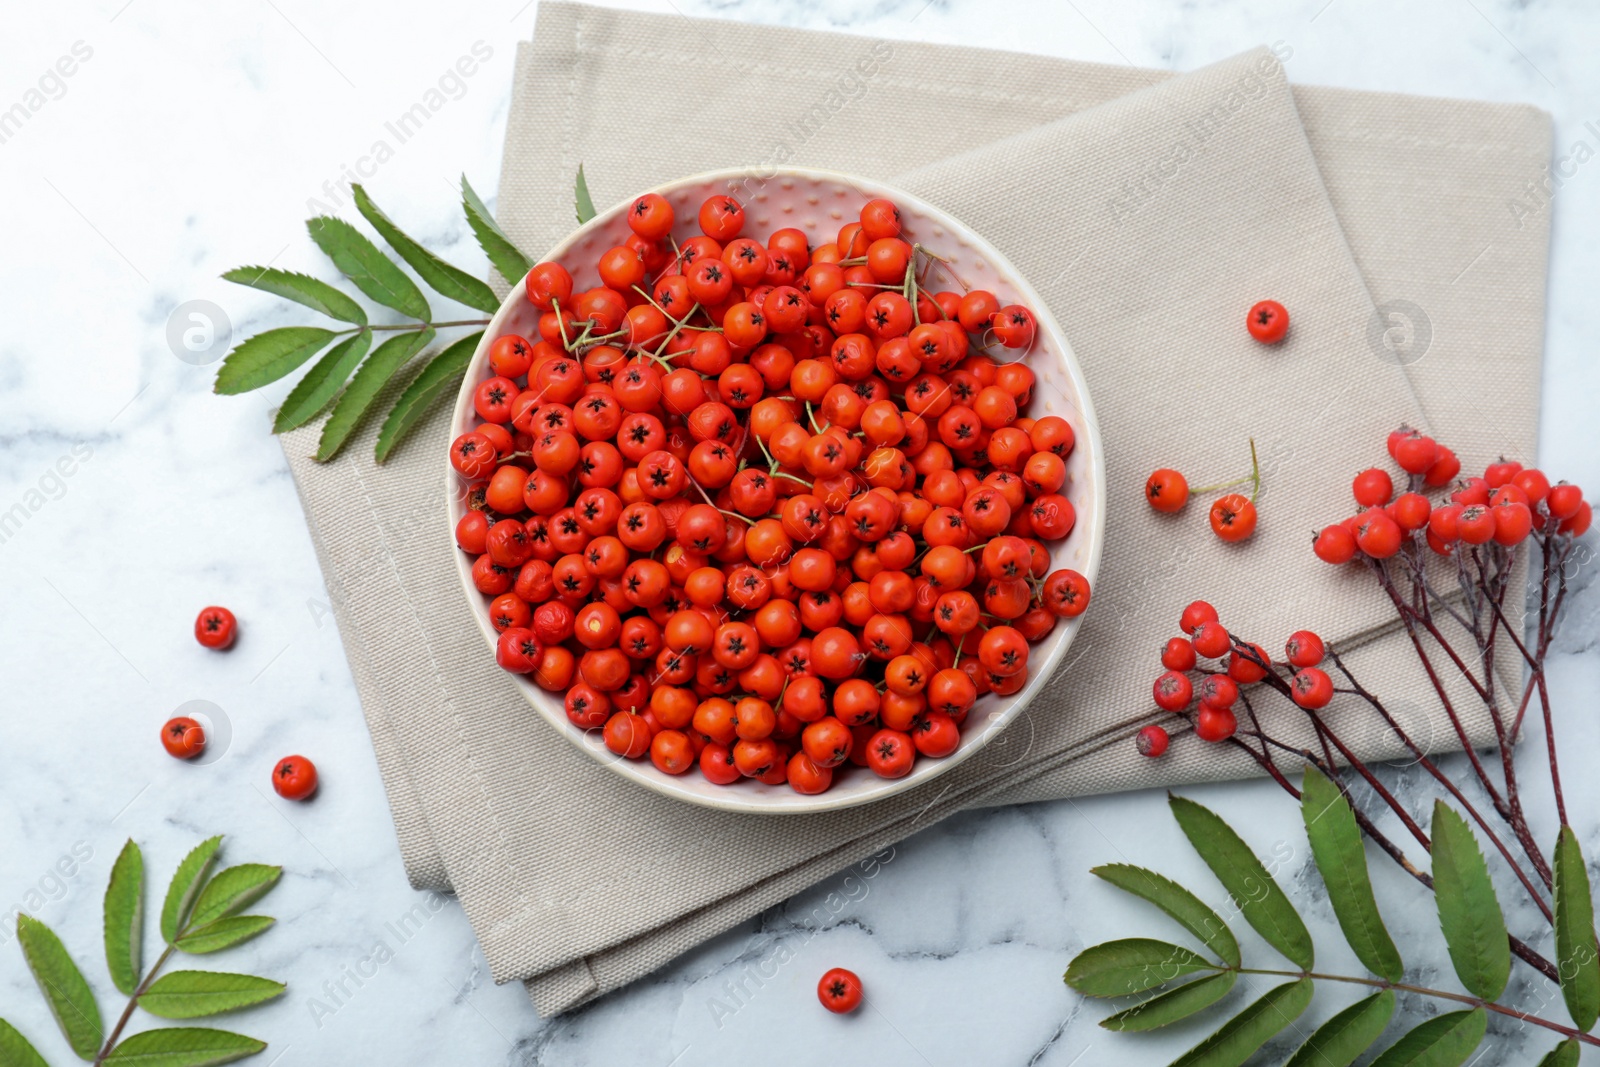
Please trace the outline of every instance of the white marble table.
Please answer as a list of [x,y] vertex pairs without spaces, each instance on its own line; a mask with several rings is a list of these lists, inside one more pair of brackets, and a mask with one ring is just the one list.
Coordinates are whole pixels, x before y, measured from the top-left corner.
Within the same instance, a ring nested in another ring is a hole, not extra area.
[[[99,896],[121,841],[135,835],[161,882],[188,846],[214,831],[230,834],[229,858],[284,863],[287,875],[266,904],[280,928],[216,964],[255,968],[291,984],[286,998],[228,1023],[269,1040],[279,1063],[715,1064],[747,1059],[785,1063],[1076,1064],[1164,1062],[1197,1036],[1109,1037],[1059,979],[1070,955],[1090,942],[1132,933],[1139,912],[1085,874],[1090,864],[1122,858],[1158,866],[1218,893],[1176,837],[1159,794],[1137,794],[961,815],[910,840],[868,881],[828,885],[698,950],[652,978],[569,1017],[541,1022],[518,986],[493,987],[459,907],[406,886],[372,753],[283,457],[266,428],[281,391],[223,400],[210,395],[212,370],[175,359],[164,337],[171,311],[185,300],[217,301],[246,332],[265,323],[271,304],[216,280],[221,269],[258,261],[299,270],[317,262],[300,223],[356,167],[390,213],[467,264],[481,261],[453,206],[459,172],[494,191],[515,41],[529,35],[537,10],[523,0],[466,5],[318,4],[295,0],[176,6],[157,0],[71,0],[12,11],[0,41],[0,113],[21,100],[31,110],[0,139],[0,285],[8,322],[0,347],[0,512],[24,502],[29,514],[0,544],[0,908],[27,907],[60,931],[101,986],[105,1011],[118,1011],[101,966]],[[1044,52],[1080,59],[1190,69],[1262,42],[1290,41],[1295,82],[1532,102],[1555,113],[1558,152],[1600,148],[1599,11],[1488,0],[1309,0],[1295,5],[1031,0],[998,17],[988,0],[637,1],[659,9]],[[1578,164],[1553,200],[1555,230],[1541,456],[1547,470],[1600,488],[1600,367],[1591,345],[1600,332],[1600,175]],[[1263,852],[1287,849],[1286,878],[1309,904],[1325,959],[1348,963],[1311,875],[1296,809],[1265,783],[1189,790],[1239,823]],[[1570,752],[1595,752],[1600,597],[1578,594],[1551,678]],[[194,698],[223,708],[233,736],[204,767],[174,762],[156,748],[156,725]],[[0,1010],[56,1062],[70,1060],[7,932],[0,947]],[[361,164],[388,122],[411,107],[478,41],[481,62],[391,159]],[[1383,867],[1379,890],[1420,965],[1445,966],[1426,896]],[[266,769],[291,750],[313,756],[326,782],[315,805],[290,806],[270,794]],[[810,992],[819,973],[838,963],[864,974],[871,1006],[847,1020],[825,1015]],[[231,605],[245,622],[240,647],[224,657],[201,650],[187,634],[197,608],[212,601]],[[1600,855],[1600,785],[1577,769],[1566,787],[1591,856]],[[1495,1062],[1529,1062],[1551,1042],[1500,1029]],[[811,917],[829,888],[846,899],[819,929]],[[398,935],[399,920],[420,903],[426,920]],[[1550,833],[1549,805],[1534,792],[1543,837]]]

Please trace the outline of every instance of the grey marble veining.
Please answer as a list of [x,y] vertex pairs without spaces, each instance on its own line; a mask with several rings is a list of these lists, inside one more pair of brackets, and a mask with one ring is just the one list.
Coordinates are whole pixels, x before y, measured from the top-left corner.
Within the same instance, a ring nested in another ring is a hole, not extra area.
[[[1059,976],[1083,945],[1149,928],[1149,913],[1087,875],[1091,864],[1122,859],[1163,869],[1218,901],[1222,892],[1181,844],[1158,794],[1132,794],[960,815],[691,953],[659,974],[564,1019],[539,1021],[519,986],[494,987],[457,905],[406,887],[374,761],[292,486],[268,423],[287,386],[232,399],[210,395],[213,368],[179,361],[165,339],[174,308],[197,299],[219,305],[237,334],[289,321],[275,303],[217,281],[219,271],[248,262],[322,271],[301,222],[313,210],[349,211],[338,186],[353,174],[410,230],[474,269],[482,262],[454,206],[461,170],[486,194],[494,189],[515,42],[530,32],[537,9],[518,0],[471,5],[262,3],[213,5],[98,0],[19,7],[0,36],[0,116],[20,102],[28,115],[0,128],[0,456],[0,512],[24,505],[0,547],[0,908],[26,907],[59,930],[100,986],[104,1011],[121,1010],[102,977],[99,896],[122,839],[136,836],[158,881],[204,835],[227,832],[229,859],[284,863],[285,881],[266,902],[280,927],[252,945],[203,965],[255,970],[289,982],[287,997],[225,1023],[269,1040],[277,1063],[719,1064],[752,1059],[786,1063],[1041,1064],[1164,1063],[1199,1035],[1194,1025],[1154,1037],[1109,1036]],[[1600,12],[1583,5],[1495,0],[1245,2],[846,0],[638,0],[650,9],[1053,53],[1085,60],[1190,69],[1263,42],[1292,41],[1295,82],[1532,102],[1555,114],[1557,155],[1600,146],[1584,123],[1600,117]],[[1600,488],[1596,282],[1600,277],[1600,172],[1585,160],[1556,192],[1541,461],[1555,475]],[[1586,766],[1600,743],[1592,696],[1600,682],[1600,603],[1585,574],[1550,669],[1569,766],[1568,802],[1590,855],[1600,855],[1600,787]],[[1187,790],[1240,825],[1308,912],[1325,968],[1353,967],[1310,864],[1296,808],[1267,783]],[[1390,866],[1377,864],[1378,892],[1417,980],[1452,983],[1427,896]],[[159,752],[155,728],[182,703],[199,698],[220,708],[232,737],[205,766],[182,765]],[[0,1010],[58,1064],[70,1060],[7,932],[0,932]],[[315,804],[287,805],[269,791],[270,762],[293,751],[316,759],[325,783]],[[844,1020],[821,1011],[811,989],[829,965],[853,966],[867,981],[868,1007]],[[241,616],[243,637],[225,656],[201,650],[188,635],[197,609],[227,603]],[[1497,1023],[1491,1063],[1533,1063],[1552,1041]],[[1414,767],[1385,772],[1419,813],[1430,796]],[[400,139],[390,125],[424,100],[432,118]],[[1547,797],[1529,790],[1542,838],[1554,825]],[[1313,1011],[1324,1015],[1354,996],[1328,989]],[[1519,967],[1513,977],[1533,1000],[1550,993]],[[463,55],[476,57],[472,76],[441,80]],[[1540,924],[1517,904],[1512,925],[1531,934]],[[1522,759],[1536,760],[1543,741],[1535,725]],[[1271,959],[1250,934],[1246,955]]]

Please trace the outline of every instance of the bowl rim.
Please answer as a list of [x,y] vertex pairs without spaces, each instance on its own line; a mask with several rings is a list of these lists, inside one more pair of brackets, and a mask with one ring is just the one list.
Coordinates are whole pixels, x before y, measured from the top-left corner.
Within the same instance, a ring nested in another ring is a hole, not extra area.
[[[869,788],[843,793],[830,790],[814,795],[794,793],[781,804],[731,788],[705,792],[683,786],[680,777],[664,775],[647,762],[640,766],[586,742],[596,731],[582,731],[567,719],[563,709],[546,707],[559,699],[522,676],[512,676],[513,684],[541,717],[576,747],[626,779],[665,797],[719,810],[762,815],[803,815],[861,806],[924,785],[961,764],[994,739],[1021,714],[1055,674],[1082,625],[1084,616],[1065,620],[1057,641],[1020,691],[984,725],[983,730],[942,759],[918,761],[922,765],[902,779],[876,779]],[[1082,572],[1092,586],[1096,581],[1104,547],[1106,508],[1105,460],[1098,423],[1086,380],[1066,335],[1045,302],[1024,275],[983,236],[947,212],[916,195],[875,179],[821,168],[785,167],[777,168],[725,168],[687,175],[642,191],[668,196],[687,186],[792,180],[837,183],[914,208],[963,239],[1015,289],[1018,299],[1033,312],[1040,331],[1050,333],[1059,360],[1076,394],[1074,406],[1083,424],[1075,427],[1078,449],[1088,445],[1090,482],[1094,499]],[[462,426],[493,342],[506,331],[505,324],[524,299],[523,278],[517,278],[488,323],[467,366],[450,417],[451,432]],[[462,511],[461,479],[446,456],[443,461],[448,527],[446,534],[458,576],[474,622],[493,656],[498,636],[483,611],[466,555],[454,543],[454,528]],[[569,233],[535,262],[559,260],[586,238],[614,221],[636,197],[630,197],[601,211]]]

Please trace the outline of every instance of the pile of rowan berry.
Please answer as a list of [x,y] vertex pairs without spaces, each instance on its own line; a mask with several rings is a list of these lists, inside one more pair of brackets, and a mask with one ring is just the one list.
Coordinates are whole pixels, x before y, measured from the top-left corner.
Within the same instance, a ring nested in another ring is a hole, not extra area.
[[[1503,458],[1487,466],[1482,476],[1458,480],[1462,465],[1452,450],[1414,429],[1404,426],[1388,435],[1387,451],[1406,479],[1406,489],[1396,496],[1392,473],[1376,466],[1357,473],[1351,487],[1358,511],[1346,520],[1327,526],[1314,536],[1313,551],[1323,561],[1339,565],[1358,558],[1379,562],[1404,553],[1417,565],[1424,563],[1424,548],[1442,558],[1488,546],[1511,551],[1531,536],[1580,537],[1591,527],[1592,509],[1579,487],[1564,482],[1552,485],[1543,472]],[[1243,687],[1277,674],[1295,703],[1311,711],[1326,706],[1335,691],[1329,675],[1318,666],[1326,652],[1323,641],[1312,631],[1298,631],[1287,640],[1284,661],[1274,662],[1261,647],[1229,635],[1211,604],[1197,600],[1185,609],[1179,623],[1185,636],[1170,639],[1161,652],[1164,672],[1153,683],[1153,697],[1159,709],[1189,717],[1199,738],[1214,742],[1228,740],[1238,728],[1233,708]],[[1137,749],[1145,755],[1160,756],[1169,745],[1168,731],[1154,723],[1136,734]],[[1446,501],[1436,504],[1424,494],[1452,485]]]
[[629,239],[598,257],[599,286],[576,292],[572,273],[558,262],[538,263],[525,278],[526,296],[540,313],[537,337],[499,336],[473,399],[481,424],[451,443],[451,463],[471,485],[456,537],[498,632],[498,664],[564,696],[570,722],[600,732],[610,751],[675,775],[694,769],[722,786],[750,778],[820,794],[846,761],[893,779],[958,749],[962,723],[981,694],[1016,694],[1028,679],[1029,647],[1089,604],[1084,576],[1051,568],[1046,542],[1067,537],[1077,518],[1065,491],[1074,427],[1059,416],[1023,417],[1036,377],[1021,360],[995,360],[993,352],[1026,355],[1036,329],[1033,313],[985,291],[928,291],[939,256],[905,240],[895,204],[874,198],[828,243],[812,248],[800,229],[777,229],[763,243],[744,235],[745,212],[732,196],[712,196],[698,209],[699,234],[674,240],[675,211],[664,197],[646,193],[628,207]]
[[[1197,737],[1212,743],[1228,740],[1239,728],[1235,709],[1242,687],[1262,681],[1269,673],[1284,669],[1290,697],[1308,711],[1323,708],[1335,693],[1331,677],[1319,667],[1326,650],[1320,636],[1306,629],[1293,633],[1285,644],[1285,662],[1276,664],[1261,646],[1235,639],[1221,623],[1216,608],[1206,601],[1194,601],[1180,615],[1179,626],[1185,636],[1170,638],[1161,650],[1160,661],[1165,670],[1153,683],[1153,698],[1159,709],[1189,718]],[[1157,723],[1144,727],[1135,737],[1140,754],[1158,758],[1169,746],[1169,732]]]
[[1374,560],[1387,559],[1407,550],[1420,554],[1422,543],[1438,556],[1452,556],[1460,545],[1471,547],[1492,543],[1512,549],[1534,533],[1578,537],[1589,529],[1593,511],[1579,487],[1563,482],[1553,486],[1543,472],[1503,458],[1488,465],[1482,476],[1462,479],[1448,495],[1448,502],[1435,505],[1424,492],[1445,487],[1460,475],[1461,463],[1451,450],[1420,432],[1404,427],[1389,434],[1386,449],[1408,480],[1407,488],[1397,496],[1390,472],[1374,467],[1356,474],[1352,488],[1358,511],[1346,520],[1325,527],[1314,539],[1314,553],[1327,563],[1343,564],[1361,555]]

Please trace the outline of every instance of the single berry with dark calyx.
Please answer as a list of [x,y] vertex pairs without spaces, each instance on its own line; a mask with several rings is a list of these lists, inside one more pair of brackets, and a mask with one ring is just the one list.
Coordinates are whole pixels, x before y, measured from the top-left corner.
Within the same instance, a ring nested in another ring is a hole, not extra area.
[[1203,623],[1197,627],[1192,638],[1195,649],[1200,655],[1210,659],[1218,659],[1227,654],[1232,645],[1228,632],[1218,621],[1212,620]]
[[1192,636],[1195,630],[1205,622],[1216,622],[1219,618],[1216,608],[1208,602],[1201,600],[1196,600],[1187,605],[1180,617],[1179,629]]
[[318,786],[318,774],[314,764],[303,756],[294,755],[279,760],[274,767],[272,778],[273,789],[283,798],[296,801],[305,799],[315,792]]
[[1331,701],[1334,692],[1332,681],[1326,673],[1317,667],[1306,667],[1297,672],[1291,681],[1291,695],[1296,704],[1305,709],[1314,710],[1324,707]]
[[1210,521],[1213,531],[1219,539],[1231,543],[1246,540],[1253,534],[1257,524],[1257,513],[1254,503],[1242,494],[1233,493],[1218,499],[1213,505],[1210,512]]
[[1247,328],[1251,337],[1262,344],[1273,344],[1282,340],[1289,329],[1289,314],[1282,304],[1274,300],[1264,300],[1258,302],[1250,308],[1247,317]]
[[1169,640],[1163,648],[1161,660],[1163,666],[1172,671],[1187,671],[1193,669],[1196,663],[1196,654],[1193,644],[1186,638],[1177,637]]
[[1168,671],[1157,678],[1153,685],[1153,698],[1158,707],[1168,712],[1178,712],[1188,707],[1193,698],[1193,684],[1186,675],[1177,671]]
[[227,608],[218,606],[208,606],[199,613],[195,623],[195,637],[202,646],[216,650],[223,650],[232,646],[237,636],[237,622],[233,613]]
[[1151,508],[1159,512],[1172,513],[1179,511],[1185,506],[1189,497],[1189,488],[1186,478],[1179,471],[1168,468],[1162,468],[1153,472],[1147,480],[1145,487],[1145,497]]
[[1220,674],[1213,674],[1205,677],[1197,688],[1197,692],[1202,707],[1231,708],[1237,701],[1239,694],[1238,684],[1226,675]]
[[1159,725],[1151,724],[1142,728],[1136,735],[1136,747],[1140,755],[1152,758],[1157,758],[1164,754],[1168,747],[1170,739],[1167,731]]
[[163,725],[161,737],[163,746],[170,756],[181,759],[191,759],[203,752],[206,744],[206,736],[203,726],[196,720],[189,717],[181,716],[170,719]]
[[862,1002],[863,990],[861,981],[855,973],[847,969],[836,967],[826,971],[819,981],[817,989],[818,999],[828,1010],[837,1014],[846,1014],[855,1010]]

